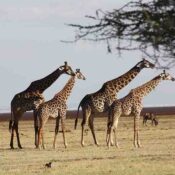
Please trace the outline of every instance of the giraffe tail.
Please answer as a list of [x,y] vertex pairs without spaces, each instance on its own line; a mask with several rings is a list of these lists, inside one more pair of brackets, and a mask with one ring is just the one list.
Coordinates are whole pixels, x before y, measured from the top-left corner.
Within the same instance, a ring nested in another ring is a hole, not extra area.
[[11,108],[11,118],[9,122],[9,132],[11,132],[13,123],[13,112]]
[[77,115],[75,121],[74,129],[78,128],[77,127],[78,120],[79,114],[79,110],[81,106],[81,101],[80,103],[77,110]]

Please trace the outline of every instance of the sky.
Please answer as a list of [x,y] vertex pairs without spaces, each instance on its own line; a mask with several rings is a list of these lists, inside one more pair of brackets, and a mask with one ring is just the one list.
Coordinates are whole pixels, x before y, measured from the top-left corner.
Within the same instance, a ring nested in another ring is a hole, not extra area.
[[[0,111],[9,111],[10,107],[10,103],[14,95],[26,89],[32,81],[42,78],[56,69],[66,61],[74,69],[79,68],[86,78],[86,80],[77,80],[74,88],[68,102],[69,109],[76,109],[80,101],[86,94],[94,92],[101,88],[102,84],[107,81],[117,77],[131,69],[143,56],[141,52],[132,51],[128,52],[125,52],[120,56],[115,52],[111,54],[107,53],[106,44],[104,43],[95,43],[82,41],[71,44],[62,43],[61,40],[73,40],[75,35],[75,29],[65,25],[70,23],[85,24],[91,24],[84,16],[87,15],[94,15],[96,9],[111,10],[122,6],[129,1],[127,0],[77,0],[75,1],[69,0],[0,0],[0,79],[1,83],[0,98]],[[146,97],[145,97],[143,102],[144,106],[154,106],[175,105],[175,83],[166,81],[164,81],[152,92]],[[157,70],[145,69],[126,87],[119,92],[118,97],[120,98],[126,95],[132,89],[148,81],[160,73],[162,70]],[[70,77],[67,75],[62,75],[55,83],[44,92],[44,94],[46,101],[52,98],[55,94],[61,90]],[[175,76],[175,67],[168,71]]]

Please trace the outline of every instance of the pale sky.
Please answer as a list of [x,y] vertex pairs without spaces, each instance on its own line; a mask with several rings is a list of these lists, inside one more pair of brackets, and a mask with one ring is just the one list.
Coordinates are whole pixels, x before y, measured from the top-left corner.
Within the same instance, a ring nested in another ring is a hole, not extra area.
[[[0,79],[1,83],[0,98],[0,110],[10,110],[10,103],[14,95],[26,89],[32,81],[42,78],[56,69],[66,60],[71,65],[73,69],[80,68],[82,73],[87,77],[86,81],[78,80],[77,81],[68,102],[69,109],[74,108],[76,109],[80,101],[85,95],[96,91],[101,87],[104,82],[117,77],[124,73],[134,66],[143,56],[141,52],[124,52],[120,58],[117,53],[108,54],[105,43],[99,43],[79,42],[75,44],[69,44],[61,43],[60,40],[70,40],[74,39],[75,29],[66,26],[65,23],[74,23],[89,24],[89,20],[83,17],[86,15],[93,15],[97,9],[110,10],[115,8],[119,8],[129,0],[75,0],[29,0],[0,0],[0,51],[1,55],[0,60]],[[162,82],[159,86],[144,99],[144,106],[175,105],[175,83],[171,82]],[[119,98],[127,94],[132,89],[148,81],[160,73],[160,70],[145,69],[125,88],[118,94]],[[63,87],[70,77],[66,75],[63,75],[49,88],[44,93],[46,100],[50,99]],[[175,67],[168,72],[175,76]]]

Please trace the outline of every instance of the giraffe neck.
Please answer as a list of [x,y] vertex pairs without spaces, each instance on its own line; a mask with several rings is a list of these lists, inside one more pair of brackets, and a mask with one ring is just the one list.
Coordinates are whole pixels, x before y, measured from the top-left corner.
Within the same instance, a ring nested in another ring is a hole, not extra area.
[[153,90],[154,90],[157,85],[161,82],[162,78],[159,76],[156,77],[148,82],[144,84],[141,86],[137,87],[137,88],[132,90],[134,93],[135,94],[141,98],[142,98],[148,94]]
[[33,92],[38,91],[40,93],[42,93],[56,81],[60,75],[64,73],[64,71],[63,71],[58,68],[58,69],[55,70],[55,71],[43,78],[35,81],[31,83],[31,84],[25,91],[29,92]]
[[65,102],[65,100],[66,102],[71,93],[75,83],[75,80],[76,76],[72,76],[68,81],[62,90],[56,94],[55,93],[54,99],[59,99],[57,100],[61,99],[60,100]]
[[128,82],[130,82],[138,75],[141,70],[142,69],[136,66],[134,66],[134,67],[124,74],[119,77],[109,81],[104,84],[104,86],[106,90],[106,92],[112,94],[116,94],[118,92],[124,87],[130,83]]

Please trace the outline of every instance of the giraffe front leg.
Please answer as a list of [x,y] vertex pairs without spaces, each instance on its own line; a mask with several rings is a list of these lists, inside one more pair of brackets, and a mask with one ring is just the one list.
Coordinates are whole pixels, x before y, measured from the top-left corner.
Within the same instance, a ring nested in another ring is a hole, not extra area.
[[45,149],[46,149],[44,138],[44,131],[43,128],[41,134],[42,132],[42,148]]
[[109,126],[108,131],[108,136],[107,145],[109,149],[111,145],[111,134],[112,126]]
[[56,140],[59,130],[59,124],[60,118],[59,115],[56,119],[55,133],[53,145],[53,149],[57,148],[56,147]]
[[111,127],[108,123],[107,127],[106,136],[106,144],[108,145],[109,140],[110,128]]
[[41,147],[42,137],[42,127],[40,127],[38,131],[38,147],[41,151]]
[[134,145],[136,148],[140,148],[141,146],[139,138],[139,120],[140,116],[138,115],[137,114],[134,118]]
[[65,136],[65,127],[64,118],[61,117],[61,123],[62,127],[63,139],[64,144],[65,148],[67,148],[67,144]]

